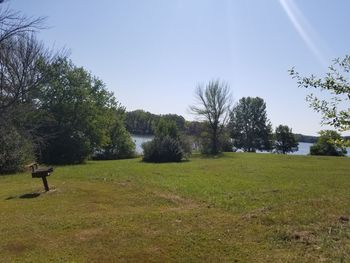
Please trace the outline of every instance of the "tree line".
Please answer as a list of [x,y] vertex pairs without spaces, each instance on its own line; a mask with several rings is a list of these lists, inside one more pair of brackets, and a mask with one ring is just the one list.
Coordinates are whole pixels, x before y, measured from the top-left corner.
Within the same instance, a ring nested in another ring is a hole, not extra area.
[[[218,80],[212,80],[206,86],[199,85],[195,91],[196,104],[190,106],[191,112],[199,117],[201,121],[195,123],[192,127],[185,122],[185,128],[181,132],[188,135],[189,127],[196,128],[191,130],[195,134],[190,134],[196,138],[201,152],[205,154],[217,155],[224,151],[232,151],[235,149],[240,149],[246,152],[267,151],[271,151],[284,154],[298,150],[298,142],[296,136],[292,133],[292,129],[286,125],[279,125],[272,133],[272,125],[267,116],[265,101],[259,97],[243,97],[235,104],[232,103],[230,89],[227,83],[222,82]],[[178,128],[176,123],[168,120],[168,128],[162,131],[168,131],[167,137],[163,134],[155,133],[155,138],[150,142],[143,145],[145,154],[143,159],[146,161],[163,162],[168,161],[181,161],[181,154],[185,152],[184,144],[180,136],[171,136],[170,134],[177,134]],[[342,141],[342,137],[335,131],[326,131],[320,131],[320,136],[317,141],[310,149],[310,154],[317,155],[328,155],[343,156],[347,153]]]
[[126,116],[125,121],[126,128],[131,134],[138,135],[155,135],[158,123],[162,120],[174,122],[179,130],[183,131],[186,127],[186,123],[185,118],[181,116],[176,114],[171,114],[157,115],[140,109],[138,110],[126,112]]
[[[189,136],[198,137],[205,129],[205,123],[198,121],[190,121],[186,120],[183,116],[175,114],[168,114],[158,115],[141,109],[131,111],[127,111],[125,117],[125,122],[126,128],[128,132],[134,135],[151,136],[155,135],[155,131],[158,123],[161,119],[163,119],[175,122],[179,130]],[[319,136],[313,136],[295,133],[294,134],[297,142],[314,143],[317,141]]]

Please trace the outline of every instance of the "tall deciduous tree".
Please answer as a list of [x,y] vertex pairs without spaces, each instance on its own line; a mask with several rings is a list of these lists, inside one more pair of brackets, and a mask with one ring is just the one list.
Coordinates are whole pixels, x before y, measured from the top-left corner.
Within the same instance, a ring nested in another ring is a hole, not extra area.
[[110,135],[111,121],[115,116],[115,112],[121,106],[116,101],[112,93],[107,91],[103,82],[92,76],[84,69],[76,66],[65,58],[55,63],[45,67],[50,77],[41,89],[40,104],[40,110],[46,112],[48,121],[46,127],[43,127],[43,133],[51,135],[47,140],[41,156],[42,160],[47,163],[81,163],[86,159],[96,150],[110,142]]
[[195,93],[197,104],[190,107],[191,112],[204,119],[208,123],[210,140],[211,141],[209,153],[216,154],[220,152],[219,138],[224,128],[228,118],[229,109],[231,102],[231,93],[228,84],[221,82],[218,80],[214,80],[209,82],[206,86],[198,86]]
[[37,145],[42,142],[41,138],[36,134],[39,125],[33,116],[38,114],[37,109],[37,98],[35,97],[44,78],[40,66],[43,61],[47,62],[52,61],[54,57],[53,52],[46,49],[35,37],[36,31],[44,28],[44,18],[40,17],[36,18],[24,16],[19,12],[8,9],[1,0],[0,5],[0,145],[2,145],[0,152],[1,158],[4,162],[0,165],[0,173],[5,172],[14,172],[20,170],[24,163],[34,159],[33,153]]
[[254,152],[257,150],[271,150],[272,145],[271,142],[271,133],[272,135],[271,125],[267,117],[266,108],[266,104],[263,99],[258,97],[254,98],[250,97],[245,97],[240,99],[237,105],[233,109],[230,115],[230,119],[229,126],[230,134],[233,141],[234,146],[249,152]]
[[298,143],[293,133],[292,134],[292,129],[285,125],[278,125],[280,126],[276,127],[275,134],[275,149],[277,153],[280,153],[285,154],[289,152],[293,152],[298,150]]

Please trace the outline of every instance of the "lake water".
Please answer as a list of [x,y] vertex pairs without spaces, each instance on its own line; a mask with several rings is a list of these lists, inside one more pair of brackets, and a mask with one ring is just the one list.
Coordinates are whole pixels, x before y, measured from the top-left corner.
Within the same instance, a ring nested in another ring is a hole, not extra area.
[[[136,151],[138,154],[142,154],[142,146],[141,148],[142,143],[149,141],[153,139],[153,136],[146,136],[132,135],[132,138],[136,145]],[[296,155],[305,155],[309,154],[310,148],[310,147],[312,144],[313,143],[308,143],[300,142],[298,148],[299,148],[298,151],[289,154]],[[350,148],[347,148],[347,156],[350,156]]]
[[141,145],[145,142],[149,141],[153,139],[153,136],[144,136],[136,135],[132,135],[132,138],[135,143],[136,147],[136,153],[141,154],[142,154],[143,151]]
[[298,151],[291,153],[289,154],[296,155],[305,155],[309,154],[310,150],[310,148],[313,144],[311,143],[299,142],[298,149]]
[[[314,145],[312,143],[308,143],[300,142],[298,146],[299,150],[293,153],[291,153],[289,154],[296,155],[305,155],[309,154],[310,150],[310,146]],[[347,148],[347,156],[350,156],[350,148]]]

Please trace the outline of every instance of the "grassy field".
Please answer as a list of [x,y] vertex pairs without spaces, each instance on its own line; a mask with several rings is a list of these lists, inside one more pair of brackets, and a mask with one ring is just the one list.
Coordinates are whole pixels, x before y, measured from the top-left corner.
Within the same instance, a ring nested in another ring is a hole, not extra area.
[[84,165],[57,167],[52,176],[48,178],[53,191],[43,193],[41,179],[31,179],[29,173],[16,175],[0,176],[0,262],[46,262],[50,261],[69,262],[350,262],[350,224],[347,219],[350,214],[350,158],[316,157],[234,153],[218,158],[193,157],[189,162],[166,164],[145,164],[138,159],[115,161],[90,162]]

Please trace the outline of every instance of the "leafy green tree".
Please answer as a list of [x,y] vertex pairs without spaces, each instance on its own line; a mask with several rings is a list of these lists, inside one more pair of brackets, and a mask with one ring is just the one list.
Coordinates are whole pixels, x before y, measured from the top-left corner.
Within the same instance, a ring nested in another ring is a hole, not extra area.
[[285,125],[278,125],[280,126],[276,127],[275,134],[275,144],[274,146],[277,153],[280,153],[285,154],[289,152],[293,152],[298,150],[298,143],[293,133],[292,134],[292,129]]
[[338,156],[342,156],[346,155],[347,151],[345,147],[340,143],[341,144],[337,143],[341,140],[341,136],[338,132],[331,130],[324,130],[319,132],[320,136],[315,144],[310,147],[310,154],[313,155],[317,155]]
[[335,59],[333,65],[329,66],[329,71],[323,78],[319,78],[313,75],[309,77],[302,77],[294,68],[289,71],[292,77],[296,79],[299,87],[315,89],[326,94],[326,98],[330,96],[330,99],[323,99],[312,93],[308,95],[307,100],[313,109],[322,114],[322,123],[333,126],[340,131],[345,131],[350,130],[350,109],[349,105],[350,99],[350,84],[349,80],[350,66],[350,56],[348,55],[341,59]]
[[223,83],[218,80],[214,80],[209,82],[207,86],[198,86],[195,93],[197,102],[197,104],[190,107],[191,112],[196,115],[204,119],[208,125],[208,134],[210,138],[210,144],[206,147],[209,147],[208,152],[211,154],[218,154],[220,151],[220,136],[222,133],[226,123],[230,105],[231,101],[231,94],[229,86],[227,84]]
[[108,129],[109,133],[108,135],[109,139],[107,143],[99,148],[95,150],[93,158],[101,160],[113,160],[120,159],[131,158],[135,156],[135,144],[132,139],[130,135],[127,131],[124,124],[124,113],[125,115],[123,108],[118,110],[114,110],[114,116],[111,116],[110,120],[111,122]]
[[53,61],[55,57],[51,51],[46,50],[42,44],[31,34],[25,33],[28,28],[23,31],[18,31],[4,37],[7,26],[2,23],[15,23],[16,19],[8,21],[9,17],[1,19],[2,12],[0,10],[0,113],[1,141],[0,154],[2,161],[0,168],[0,173],[19,171],[27,162],[35,160],[34,154],[43,140],[38,131],[41,122],[39,117],[38,102],[37,95],[45,78],[40,69],[43,62],[49,62]]
[[245,151],[251,152],[255,152],[257,150],[271,150],[272,146],[271,141],[272,134],[272,130],[270,122],[267,118],[266,108],[266,104],[263,99],[258,97],[254,98],[250,97],[243,97],[233,109],[230,115],[230,121],[228,126],[230,133],[234,146]]
[[47,66],[43,69],[49,71],[47,82],[42,87],[40,97],[40,110],[46,111],[47,117],[46,125],[42,128],[42,132],[49,135],[46,141],[46,145],[41,151],[41,161],[48,163],[80,163],[87,159],[95,150],[107,144],[109,140],[109,123],[111,118],[113,118],[113,109],[118,109],[119,105],[115,100],[113,94],[107,91],[103,82],[96,78],[91,76],[85,69],[74,66],[73,63],[64,58],[55,63]]

